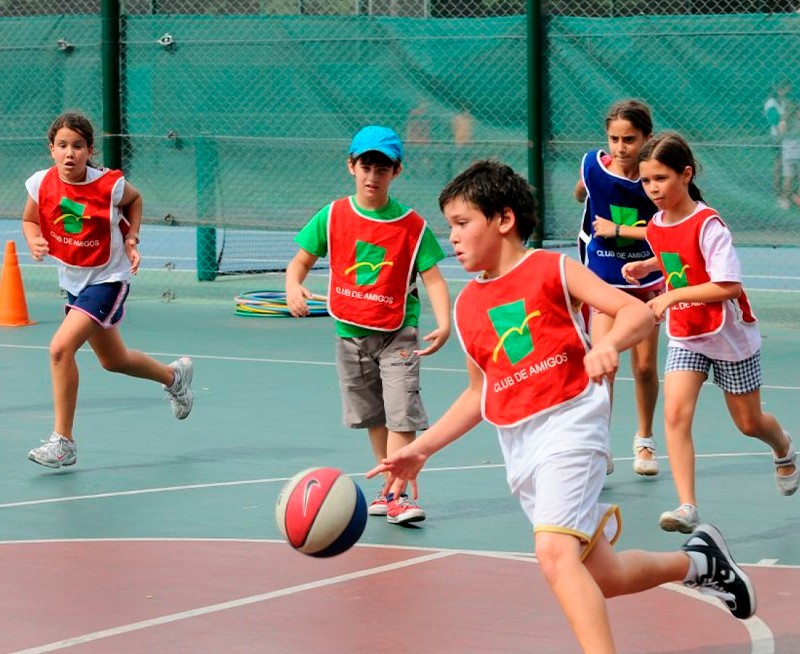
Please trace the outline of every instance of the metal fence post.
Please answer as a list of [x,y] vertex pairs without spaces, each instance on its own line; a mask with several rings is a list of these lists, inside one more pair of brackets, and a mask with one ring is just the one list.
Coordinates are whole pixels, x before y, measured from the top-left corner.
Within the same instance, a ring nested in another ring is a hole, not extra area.
[[214,281],[218,273],[218,265],[216,253],[216,228],[213,224],[215,219],[216,209],[218,165],[218,155],[215,143],[212,138],[206,135],[199,135],[196,140],[195,156],[196,162],[196,180],[197,218],[199,222],[204,224],[198,224],[196,231],[196,243],[197,277],[199,281]]
[[101,12],[103,100],[103,163],[107,168],[122,169],[121,142],[120,67],[120,5],[119,0],[102,0]]

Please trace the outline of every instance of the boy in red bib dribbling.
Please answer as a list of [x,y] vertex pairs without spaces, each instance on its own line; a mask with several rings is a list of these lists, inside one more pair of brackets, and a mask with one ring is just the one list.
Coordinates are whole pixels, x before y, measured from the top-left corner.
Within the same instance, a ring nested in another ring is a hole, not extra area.
[[[337,365],[343,401],[344,424],[351,428],[367,428],[374,456],[378,462],[415,439],[417,431],[429,425],[419,392],[420,357],[432,354],[440,349],[450,335],[450,303],[447,285],[437,265],[446,255],[422,217],[389,195],[390,183],[402,172],[403,148],[397,133],[385,126],[368,126],[359,131],[351,142],[347,167],[355,182],[355,194],[336,200],[319,211],[294,239],[301,248],[286,270],[286,303],[295,318],[309,314],[306,301],[312,295],[302,284],[319,257],[330,257],[328,310],[336,320],[337,346]],[[385,516],[389,523],[400,524],[423,521],[427,514],[398,487],[387,493],[380,492],[368,508],[369,515]],[[420,350],[418,331],[420,304],[416,281],[419,274],[429,297],[437,327],[423,338],[429,345]]]
[[[719,531],[711,525],[700,525],[679,552],[654,553],[637,550],[616,553],[612,546],[621,531],[618,507],[600,503],[609,452],[610,402],[607,377],[618,369],[620,354],[653,332],[654,318],[643,302],[609,285],[567,255],[525,248],[535,223],[535,203],[529,184],[507,166],[493,161],[476,162],[447,185],[438,199],[450,227],[450,241],[463,268],[479,275],[465,287],[455,302],[455,327],[467,356],[468,386],[439,420],[417,439],[368,472],[367,477],[389,472],[388,485],[406,479],[417,490],[416,477],[428,458],[485,419],[496,426],[505,462],[509,486],[533,525],[536,555],[544,574],[585,654],[612,654],[615,649],[604,598],[643,591],[668,582],[678,582],[723,599],[732,614],[744,620],[755,612],[755,595],[747,576],[734,562]],[[590,347],[576,308],[580,302],[590,303],[614,320],[606,334]]]

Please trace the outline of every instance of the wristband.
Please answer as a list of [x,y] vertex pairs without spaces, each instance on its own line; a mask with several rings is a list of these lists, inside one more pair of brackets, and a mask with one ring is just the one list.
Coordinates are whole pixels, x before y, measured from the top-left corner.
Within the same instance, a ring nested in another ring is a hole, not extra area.
[[[620,230],[621,226],[620,224],[616,224],[615,229],[615,237],[618,238],[620,237]],[[138,238],[137,241],[138,243]]]

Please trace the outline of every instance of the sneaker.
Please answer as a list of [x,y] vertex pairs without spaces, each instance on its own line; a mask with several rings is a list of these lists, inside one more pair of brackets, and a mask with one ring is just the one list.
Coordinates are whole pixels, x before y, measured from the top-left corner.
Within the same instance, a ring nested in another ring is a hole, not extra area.
[[64,466],[70,466],[76,464],[77,458],[77,449],[75,443],[65,438],[54,431],[47,442],[43,440],[44,444],[37,448],[30,450],[28,455],[28,459],[41,465],[52,468],[58,468]]
[[776,202],[777,206],[782,209],[786,210],[789,209],[790,205],[789,200],[786,198],[779,198]]
[[407,496],[403,495],[398,499],[389,500],[387,506],[387,522],[393,524],[403,524],[422,521],[426,519],[426,514],[424,510],[420,508],[416,502]]
[[388,511],[388,501],[386,496],[382,492],[378,492],[378,494],[368,507],[367,511],[368,515],[377,516],[386,516]]
[[171,386],[162,386],[167,393],[170,400],[173,414],[177,419],[182,420],[189,416],[193,406],[193,393],[191,388],[191,384],[193,375],[193,361],[188,357],[181,357],[168,365],[175,371],[175,378]]
[[776,468],[795,465],[795,470],[788,475],[781,475],[776,472],[775,479],[781,493],[786,496],[790,496],[794,494],[800,486],[800,468],[797,467],[797,454],[790,436],[784,430],[784,434],[789,440],[789,449],[786,455],[782,458],[776,457],[773,453],[773,461]]
[[753,587],[747,575],[735,563],[720,532],[712,525],[705,524],[697,527],[681,549],[688,554],[694,563],[697,573],[696,578],[690,581],[684,581],[684,585],[695,589],[702,593],[720,598],[734,616],[740,619],[746,619],[754,615],[756,608],[756,599]]
[[[643,476],[654,476],[658,474],[659,470],[659,463],[655,455],[655,442],[652,436],[648,437],[641,437],[636,435],[634,439],[634,446],[633,444],[634,455],[633,468],[636,473]],[[651,454],[652,458],[645,458],[641,456],[643,451],[647,451]]]
[[670,532],[678,531],[682,533],[688,534],[692,533],[697,526],[699,521],[699,517],[697,509],[693,504],[682,504],[674,510],[662,513],[659,519],[659,525],[662,530]]

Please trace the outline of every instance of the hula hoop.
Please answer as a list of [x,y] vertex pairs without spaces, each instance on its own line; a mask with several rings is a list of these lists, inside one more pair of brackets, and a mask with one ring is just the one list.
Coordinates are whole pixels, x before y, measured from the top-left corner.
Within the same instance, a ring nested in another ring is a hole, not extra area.
[[[285,291],[265,290],[258,291],[247,291],[234,298],[236,315],[244,317],[291,317],[291,313],[286,303],[286,295]],[[306,300],[309,311],[309,317],[329,316],[327,309],[327,300],[326,296],[314,294],[311,298]]]

